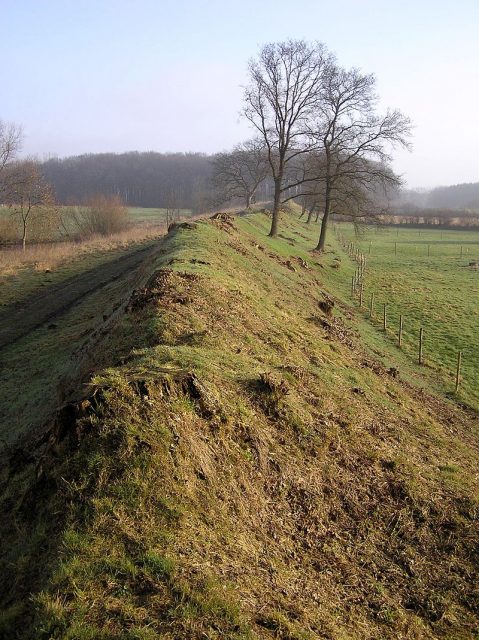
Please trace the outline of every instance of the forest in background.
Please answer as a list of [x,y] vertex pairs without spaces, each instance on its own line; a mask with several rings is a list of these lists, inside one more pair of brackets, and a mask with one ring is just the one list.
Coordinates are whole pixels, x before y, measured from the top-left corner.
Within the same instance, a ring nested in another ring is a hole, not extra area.
[[[41,166],[44,177],[54,188],[58,202],[62,204],[78,204],[97,194],[112,195],[119,196],[126,206],[189,209],[196,212],[208,207],[212,199],[213,160],[216,156],[199,153],[179,153],[137,152],[133,151],[119,154],[111,153],[89,154],[64,158],[53,158],[43,162]],[[268,195],[268,180],[258,188],[258,199],[266,199]]]
[[[41,163],[41,169],[46,180],[53,186],[58,201],[63,204],[78,204],[96,194],[119,195],[127,206],[167,208],[174,199],[176,205],[184,209],[198,210],[210,197],[214,155],[199,153],[167,153],[134,151],[119,154],[113,153],[89,154],[64,158],[51,158]],[[479,182],[442,186],[429,190],[403,190],[393,206],[394,213],[407,215],[419,209],[440,210],[479,210]],[[271,187],[267,178],[258,189],[257,200],[267,199],[271,194]]]

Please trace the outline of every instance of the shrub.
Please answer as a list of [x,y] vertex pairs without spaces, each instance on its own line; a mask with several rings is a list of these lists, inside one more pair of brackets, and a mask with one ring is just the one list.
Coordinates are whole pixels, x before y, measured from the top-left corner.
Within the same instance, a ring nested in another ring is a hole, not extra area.
[[73,220],[79,234],[83,239],[97,234],[107,236],[117,233],[125,229],[128,225],[128,217],[127,210],[119,196],[110,196],[98,195],[93,197],[87,202],[85,206],[77,207],[73,214]]

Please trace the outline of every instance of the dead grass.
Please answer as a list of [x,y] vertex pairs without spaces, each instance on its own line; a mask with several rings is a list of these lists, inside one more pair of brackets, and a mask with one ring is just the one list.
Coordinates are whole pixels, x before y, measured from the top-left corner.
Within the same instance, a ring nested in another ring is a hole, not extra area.
[[[1,629],[8,638],[137,638],[329,640],[472,639],[478,635],[479,619],[477,592],[478,445],[476,417],[404,382],[379,363],[359,340],[355,318],[328,287],[326,270],[304,269],[298,259],[309,261],[308,246],[265,238],[269,218],[259,215],[237,219],[233,226],[223,219],[176,229],[169,237],[158,270],[145,288],[133,296],[127,315],[111,339],[112,365],[93,378],[88,398],[62,414],[33,453],[34,463],[15,461],[3,489],[1,533],[4,546]],[[288,235],[301,226],[285,219]]]
[[20,246],[6,247],[0,250],[0,276],[7,276],[15,274],[25,267],[32,267],[36,270],[43,271],[47,269],[51,270],[66,263],[94,252],[127,248],[133,244],[162,235],[166,232],[166,228],[162,226],[132,226],[127,229],[109,236],[95,235],[86,240],[77,242],[75,241],[46,243],[27,245],[25,253]]

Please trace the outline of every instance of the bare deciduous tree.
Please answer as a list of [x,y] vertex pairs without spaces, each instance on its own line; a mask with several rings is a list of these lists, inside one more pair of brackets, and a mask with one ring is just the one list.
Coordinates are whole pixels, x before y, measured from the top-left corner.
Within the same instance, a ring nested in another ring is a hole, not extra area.
[[22,139],[22,131],[20,127],[14,124],[8,124],[0,120],[0,175],[5,167],[15,159],[21,147]]
[[180,205],[181,199],[181,192],[179,188],[170,187],[167,191],[165,200],[166,208],[166,224],[167,230],[171,224],[180,220],[181,214],[181,209]]
[[213,160],[213,183],[223,202],[236,198],[244,199],[246,208],[250,207],[259,186],[269,173],[269,165],[264,143],[260,140],[255,139],[236,145],[232,151],[217,154]]
[[57,213],[53,191],[50,185],[44,180],[37,162],[29,160],[24,162],[11,164],[4,167],[5,179],[5,185],[4,201],[7,205],[12,218],[20,222],[21,228],[23,251],[26,247],[27,232],[32,226],[36,228],[38,234],[41,227],[49,228],[55,224]]
[[13,184],[11,182],[16,181],[16,177],[11,169],[11,164],[14,162],[21,147],[22,139],[22,132],[19,126],[12,124],[8,124],[0,119],[0,204],[6,197],[7,192],[12,190]]
[[284,185],[285,174],[290,163],[301,154],[308,152],[311,148],[310,122],[318,108],[324,76],[331,62],[331,57],[324,46],[319,43],[311,45],[303,41],[290,40],[285,42],[269,44],[262,48],[257,59],[250,61],[249,68],[250,83],[245,90],[244,114],[259,133],[264,142],[274,183],[274,198],[270,236],[276,236],[278,231],[279,213],[283,192],[289,188]]
[[316,250],[324,251],[329,216],[335,207],[339,212],[350,207],[352,212],[365,212],[365,206],[371,203],[367,194],[383,190],[385,194],[388,189],[399,186],[401,180],[389,166],[391,160],[390,149],[399,146],[407,148],[411,130],[411,122],[399,110],[389,111],[384,115],[376,115],[375,76],[362,74],[356,69],[346,70],[331,64],[328,74],[323,77],[323,85],[318,110],[318,120],[311,132],[321,149],[320,167],[315,178],[324,183],[324,202],[320,236]]

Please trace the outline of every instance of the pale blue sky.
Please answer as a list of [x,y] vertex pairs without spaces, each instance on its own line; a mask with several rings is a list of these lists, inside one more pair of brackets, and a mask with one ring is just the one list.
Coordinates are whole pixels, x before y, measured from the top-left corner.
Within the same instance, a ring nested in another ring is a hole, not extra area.
[[345,66],[355,66],[376,74],[383,107],[399,107],[414,120],[414,152],[397,154],[394,167],[405,176],[410,186],[430,186],[479,180],[479,0],[405,0],[392,2],[375,0],[290,0],[198,1],[188,0],[0,0],[0,118],[22,124],[25,132],[24,153],[69,155],[88,152],[140,150],[212,152],[227,148],[249,136],[248,126],[239,116],[247,62],[263,43],[291,38],[323,41]]

